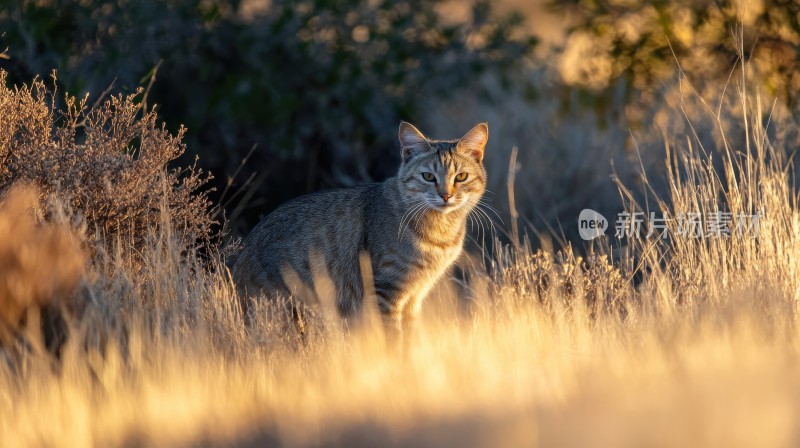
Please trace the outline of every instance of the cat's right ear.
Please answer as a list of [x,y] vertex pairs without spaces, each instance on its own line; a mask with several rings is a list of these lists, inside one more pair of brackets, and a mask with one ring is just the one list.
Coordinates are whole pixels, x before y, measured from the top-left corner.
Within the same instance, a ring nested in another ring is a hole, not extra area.
[[431,148],[427,138],[415,127],[409,123],[403,121],[400,125],[398,134],[401,148],[401,156],[404,163],[414,156],[431,150]]

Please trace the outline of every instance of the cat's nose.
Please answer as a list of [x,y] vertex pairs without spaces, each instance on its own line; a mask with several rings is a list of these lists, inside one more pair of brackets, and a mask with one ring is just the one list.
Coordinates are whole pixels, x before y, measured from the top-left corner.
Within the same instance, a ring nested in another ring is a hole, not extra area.
[[448,200],[453,196],[449,194],[442,194],[441,196],[444,201],[444,202],[448,202]]

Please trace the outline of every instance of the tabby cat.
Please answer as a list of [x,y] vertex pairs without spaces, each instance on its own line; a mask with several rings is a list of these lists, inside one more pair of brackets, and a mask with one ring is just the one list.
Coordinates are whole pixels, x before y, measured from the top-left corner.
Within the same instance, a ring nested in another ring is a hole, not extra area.
[[[336,307],[343,318],[355,317],[362,309],[367,290],[366,300],[374,300],[388,328],[401,331],[418,315],[423,300],[435,283],[460,255],[465,238],[467,217],[477,205],[485,190],[486,174],[482,162],[489,131],[486,123],[478,124],[458,140],[429,140],[410,123],[402,122],[399,129],[402,162],[397,175],[382,182],[351,188],[324,191],[302,196],[282,205],[261,221],[244,241],[244,248],[231,270],[242,297],[251,298],[296,295],[299,280],[308,292],[314,290],[315,273],[325,271],[334,284]],[[361,254],[368,254],[373,283],[365,288],[361,279],[365,278],[359,263]]]

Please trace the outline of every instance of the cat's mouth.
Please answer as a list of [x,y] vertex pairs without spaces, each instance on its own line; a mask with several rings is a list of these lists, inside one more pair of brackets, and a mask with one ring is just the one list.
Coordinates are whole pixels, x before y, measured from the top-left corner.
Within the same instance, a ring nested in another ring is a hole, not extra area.
[[454,202],[438,202],[430,205],[431,208],[437,211],[445,213],[454,210],[459,206]]

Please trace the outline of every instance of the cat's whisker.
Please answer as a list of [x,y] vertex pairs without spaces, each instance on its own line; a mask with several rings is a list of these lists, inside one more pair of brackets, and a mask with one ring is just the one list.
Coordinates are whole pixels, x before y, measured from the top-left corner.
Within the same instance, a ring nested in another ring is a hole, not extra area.
[[477,202],[484,205],[488,206],[495,210],[496,210],[486,198],[482,197],[480,198],[479,198]]
[[418,209],[412,217],[407,226],[407,227],[411,225],[413,220],[413,224],[418,231],[419,229],[419,222],[422,217],[429,209],[430,208],[426,205],[428,204],[423,204],[423,206]]
[[398,229],[398,240],[401,239],[405,228],[413,217],[414,213],[420,208],[424,206],[424,200],[416,200],[416,202],[409,207],[407,211],[402,215]]
[[473,242],[477,247],[481,248],[482,252],[485,247],[485,239],[483,239],[480,235],[476,237],[469,235],[468,236],[469,240]]
[[423,207],[418,210],[411,219],[413,220],[415,226],[418,226],[419,222],[419,221],[424,214],[429,208],[427,204],[423,204]]
[[502,225],[504,223],[500,214],[498,210],[493,207],[483,199],[481,198],[476,202],[476,206],[482,206],[486,208],[491,211],[494,215],[496,215]]
[[480,204],[479,206],[475,208],[482,214],[485,216],[491,226],[493,231],[496,231],[493,219],[492,218],[483,208]]
[[482,239],[484,242],[489,235],[489,232],[493,227],[492,221],[485,218],[484,219],[485,214],[481,213],[481,209],[476,209],[478,212],[478,216],[483,224],[483,234]]
[[478,235],[481,241],[484,241],[486,237],[486,229],[482,219],[481,219],[480,215],[476,214],[476,219],[479,224],[480,230]]
[[473,209],[476,213],[478,217],[480,217],[482,221],[486,221],[487,227],[492,231],[492,235],[496,235],[496,229],[493,222],[492,218],[478,205]]
[[410,214],[414,207],[416,207],[419,203],[418,201],[410,206],[409,207],[403,214],[401,217],[400,222],[398,228],[398,239],[402,238],[401,237],[401,233],[406,216]]
[[404,222],[405,223],[401,222],[400,230],[400,234],[399,238],[402,238],[406,228],[410,226],[411,222],[419,211],[426,207],[425,200],[419,200],[421,201],[410,208],[408,213]]
[[497,231],[494,228],[494,222],[491,216],[487,213],[485,209],[487,209],[495,215],[496,215],[502,225],[504,222],[498,211],[493,207],[487,203],[480,197],[476,202],[472,203],[475,205],[474,210],[483,215],[488,219],[492,226],[494,231]]
[[483,239],[485,239],[486,234],[485,232],[485,228],[480,215],[475,210],[477,209],[472,209],[469,214],[468,216],[472,217],[475,221],[477,223],[478,229],[478,236]]

